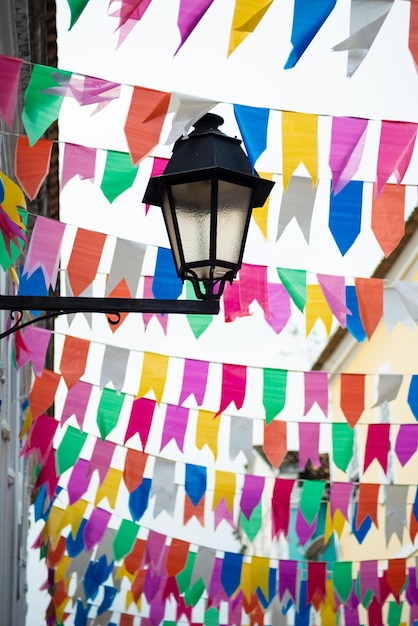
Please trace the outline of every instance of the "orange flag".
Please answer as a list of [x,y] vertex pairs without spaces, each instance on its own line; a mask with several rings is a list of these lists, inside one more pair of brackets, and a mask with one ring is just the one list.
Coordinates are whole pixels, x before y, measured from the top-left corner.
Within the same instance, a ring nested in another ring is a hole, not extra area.
[[388,559],[388,567],[386,573],[387,581],[390,588],[395,597],[399,595],[406,581],[406,558],[399,558],[395,559]]
[[19,136],[16,144],[15,161],[15,174],[18,181],[29,199],[33,200],[37,195],[41,186],[49,171],[52,147],[53,143],[51,140],[43,139],[39,139],[34,146],[30,146],[27,136]]
[[83,292],[91,283],[94,279],[96,275],[103,248],[106,238],[105,234],[87,230],[82,228],[78,228],[67,268],[67,273],[71,288],[74,296],[80,296]]
[[380,485],[379,483],[374,484],[360,483],[358,495],[358,506],[356,524],[356,529],[359,529],[363,521],[364,521],[368,515],[377,528],[378,527],[377,508]]
[[58,373],[48,370],[43,370],[42,376],[35,379],[29,398],[29,402],[32,416],[34,420],[42,413],[48,410],[52,406],[60,379],[60,375]]
[[383,280],[378,278],[355,278],[355,285],[359,308],[360,317],[369,340],[383,316]]
[[130,106],[124,128],[129,150],[133,164],[137,164],[142,159],[149,154],[154,147],[158,144],[161,132],[170,102],[171,97],[170,93],[153,90],[137,86],[134,87]]
[[410,2],[410,10],[409,33],[409,49],[411,53],[415,63],[416,68],[418,69],[418,1],[414,0]]
[[90,341],[77,337],[66,335],[60,363],[60,371],[68,389],[70,389],[83,375],[85,371],[87,358],[90,345]]
[[263,451],[274,468],[278,468],[285,456],[287,451],[287,426],[285,421],[274,420],[267,424],[264,425],[264,436]]
[[175,576],[185,569],[189,553],[190,544],[180,539],[173,538],[169,547],[165,565],[166,570],[169,576]]
[[184,519],[183,523],[185,524],[194,516],[200,523],[204,528],[204,516],[205,500],[205,496],[202,497],[198,504],[195,507],[186,493],[185,497],[184,508]]
[[400,242],[405,232],[405,223],[404,219],[405,203],[405,185],[386,184],[383,188],[382,192],[378,197],[376,189],[373,195],[372,204],[372,230],[386,258],[387,258]]
[[349,374],[345,373],[340,376],[341,389],[340,390],[340,405],[343,412],[349,425],[353,428],[360,418],[365,406],[365,374]]

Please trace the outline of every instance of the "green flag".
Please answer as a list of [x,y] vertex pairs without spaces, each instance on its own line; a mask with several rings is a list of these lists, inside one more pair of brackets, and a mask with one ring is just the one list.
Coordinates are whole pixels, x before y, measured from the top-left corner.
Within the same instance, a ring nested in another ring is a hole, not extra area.
[[332,564],[333,572],[333,582],[334,588],[343,603],[347,601],[351,593],[353,585],[352,574],[352,563],[348,561],[346,562],[335,562]]
[[285,405],[286,399],[287,370],[264,368],[263,371],[263,404],[266,414],[266,423],[269,424],[283,409]]
[[87,5],[90,0],[67,0],[70,9],[71,15],[71,19],[69,29],[70,30],[74,25],[77,21]]
[[130,155],[126,153],[108,150],[107,153],[106,163],[100,188],[107,199],[111,203],[121,194],[132,186],[138,171],[138,165],[133,165]]
[[87,433],[82,432],[76,428],[69,425],[60,443],[56,453],[57,474],[61,474],[75,464],[79,457],[82,448],[87,438]]
[[306,270],[289,269],[277,268],[278,275],[283,285],[298,308],[303,312],[307,300],[306,279]]
[[97,414],[97,423],[102,440],[105,440],[108,434],[116,427],[122,407],[125,396],[123,393],[118,393],[114,390],[107,388],[103,388]]
[[127,519],[123,519],[114,538],[113,545],[113,551],[115,560],[120,560],[130,553],[137,537],[140,526],[136,523]]
[[344,423],[332,423],[332,436],[333,460],[336,466],[343,471],[345,472],[351,460],[353,453],[354,435],[354,431],[347,423],[343,422]]
[[241,513],[240,518],[240,522],[241,526],[251,542],[252,542],[260,530],[262,526],[262,506],[261,501],[254,509],[249,519],[246,518],[244,514]]
[[300,509],[305,519],[311,526],[319,511],[325,487],[326,483],[325,481],[320,481],[306,480],[303,484],[300,502]]

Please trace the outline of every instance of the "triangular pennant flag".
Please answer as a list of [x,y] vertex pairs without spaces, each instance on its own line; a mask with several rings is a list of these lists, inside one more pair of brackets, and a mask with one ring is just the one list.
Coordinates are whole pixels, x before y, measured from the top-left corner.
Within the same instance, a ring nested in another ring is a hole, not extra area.
[[374,192],[372,203],[372,220],[371,222],[372,230],[386,258],[390,255],[393,250],[397,247],[405,233],[405,191],[406,187],[403,184],[398,186],[390,184],[386,184],[379,196]]
[[350,19],[350,36],[332,48],[333,51],[348,51],[347,70],[347,77],[351,77],[358,68],[368,53],[384,22],[393,4],[393,0],[351,0]]
[[75,24],[88,4],[89,0],[67,0],[70,10],[71,16],[69,29],[71,29]]
[[385,184],[393,173],[398,186],[399,186],[409,166],[412,156],[415,144],[418,128],[418,124],[410,122],[387,121],[383,120],[381,123],[381,128],[376,176],[375,195],[380,195]]
[[85,371],[88,354],[90,346],[90,341],[77,337],[66,335],[64,341],[59,368],[68,389],[74,386],[83,375]]
[[177,23],[181,37],[180,43],[175,53],[176,54],[191,34],[212,4],[214,0],[180,0],[179,12],[178,14]]
[[20,135],[17,140],[15,156],[15,174],[18,181],[27,196],[30,200],[34,200],[38,194],[42,184],[49,172],[53,141],[46,139],[39,139],[35,145],[30,146],[27,137]]
[[254,170],[255,163],[267,147],[267,135],[270,109],[265,108],[234,104],[233,107],[234,113],[246,150],[252,170]]
[[98,267],[102,252],[107,235],[78,227],[76,234],[67,268],[67,276],[73,295],[77,297],[81,295],[90,285],[96,276]]
[[132,163],[136,164],[149,154],[158,143],[170,102],[170,94],[165,92],[149,89],[142,87],[136,86],[133,88],[131,101],[124,129],[130,152]]
[[245,40],[248,35],[254,31],[274,0],[235,0],[234,11],[231,28],[228,52],[228,56]]
[[343,257],[353,245],[360,234],[363,203],[363,182],[351,180],[337,195],[331,190],[330,200],[329,219],[329,229]]
[[112,203],[124,192],[132,187],[138,172],[138,165],[134,165],[131,160],[130,155],[126,153],[108,150],[107,153],[106,161],[100,188],[108,201]]
[[32,67],[32,71],[29,83],[24,96],[24,107],[22,115],[23,124],[31,146],[36,143],[58,117],[63,100],[63,96],[51,95],[46,92],[50,87],[55,87],[62,82],[68,81],[71,77],[71,73],[57,68],[34,64]]
[[307,243],[309,244],[312,216],[316,197],[317,189],[312,183],[311,179],[307,177],[292,175],[287,187],[283,193],[280,208],[279,220],[276,241],[278,241],[289,223],[294,219],[297,223]]
[[0,55],[0,80],[3,87],[0,96],[0,116],[10,129],[11,131],[13,123],[16,109],[19,83],[20,72],[23,60],[2,55]]
[[312,183],[316,186],[318,178],[318,115],[305,113],[282,111],[282,147],[283,169],[283,188],[285,192],[293,174],[299,165],[303,164],[308,172],[312,179]]
[[70,143],[64,143],[63,162],[61,180],[61,190],[63,190],[65,186],[71,179],[77,175],[79,176],[81,180],[88,180],[93,181],[95,175],[96,159],[97,149]]
[[333,117],[332,121],[331,140],[331,144],[329,162],[332,174],[332,191],[337,195],[345,185],[352,180],[358,169],[362,158],[365,145],[368,123],[367,119],[344,117]]
[[295,66],[305,51],[333,10],[337,0],[295,0],[294,7],[291,41],[293,47],[284,67],[284,69],[289,69]]

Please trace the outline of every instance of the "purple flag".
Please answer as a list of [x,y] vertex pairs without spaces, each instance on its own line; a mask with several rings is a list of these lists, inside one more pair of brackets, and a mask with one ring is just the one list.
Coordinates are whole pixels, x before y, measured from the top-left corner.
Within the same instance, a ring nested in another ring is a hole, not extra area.
[[78,501],[86,492],[89,486],[90,478],[87,474],[88,470],[88,461],[84,459],[79,458],[73,468],[68,483],[67,490],[68,488],[69,504],[71,505]]
[[397,436],[395,446],[395,451],[399,461],[403,467],[408,462],[417,450],[418,442],[418,424],[401,424]]
[[64,148],[63,161],[63,167],[61,181],[61,189],[74,177],[78,174],[81,180],[94,180],[96,161],[96,149],[69,143],[66,143]]
[[81,431],[83,428],[84,419],[92,389],[92,385],[82,381],[77,381],[68,391],[61,417],[61,423],[62,425],[68,420],[71,415],[74,415]]
[[367,119],[344,117],[334,117],[332,121],[331,143],[329,163],[332,173],[332,189],[336,195],[353,177],[359,168],[365,144],[368,123]]
[[242,512],[248,520],[249,520],[254,509],[260,502],[264,486],[265,479],[261,476],[246,474],[244,480],[244,484],[240,502],[240,507]]
[[193,31],[213,2],[213,0],[181,0],[180,3],[179,12],[177,22],[178,27],[180,31],[181,39],[180,43],[175,53],[176,54]]
[[306,371],[304,374],[305,398],[305,403],[304,414],[305,416],[316,402],[326,417],[328,413],[328,376],[327,372],[317,371]]
[[173,439],[174,439],[180,451],[183,452],[184,440],[189,414],[189,410],[188,408],[172,405],[167,405],[160,450],[161,450]]
[[314,467],[319,467],[320,463],[318,451],[320,430],[320,424],[316,422],[308,423],[304,423],[300,422],[298,426],[299,430],[299,467],[303,470],[310,459],[310,461]]
[[179,400],[179,404],[182,404],[190,395],[194,395],[197,403],[200,407],[202,405],[206,388],[209,366],[209,362],[190,359],[185,359],[184,365],[183,382]]
[[65,229],[65,224],[53,219],[38,216],[34,226],[23,270],[23,274],[27,274],[27,279],[34,273],[36,269],[41,268],[44,276],[46,286],[55,288],[57,279],[59,259],[62,241]]
[[88,551],[92,550],[103,538],[105,533],[111,516],[110,512],[100,508],[95,508],[92,512],[88,520],[84,529],[83,534],[85,549]]

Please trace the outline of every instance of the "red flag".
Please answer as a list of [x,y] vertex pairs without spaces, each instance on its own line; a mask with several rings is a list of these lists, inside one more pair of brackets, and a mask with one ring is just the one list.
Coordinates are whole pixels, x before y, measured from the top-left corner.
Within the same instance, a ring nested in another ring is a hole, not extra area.
[[359,420],[364,409],[365,403],[364,395],[365,391],[365,374],[349,374],[345,373],[340,376],[341,389],[340,390],[340,401],[341,409],[345,416],[352,429]]

